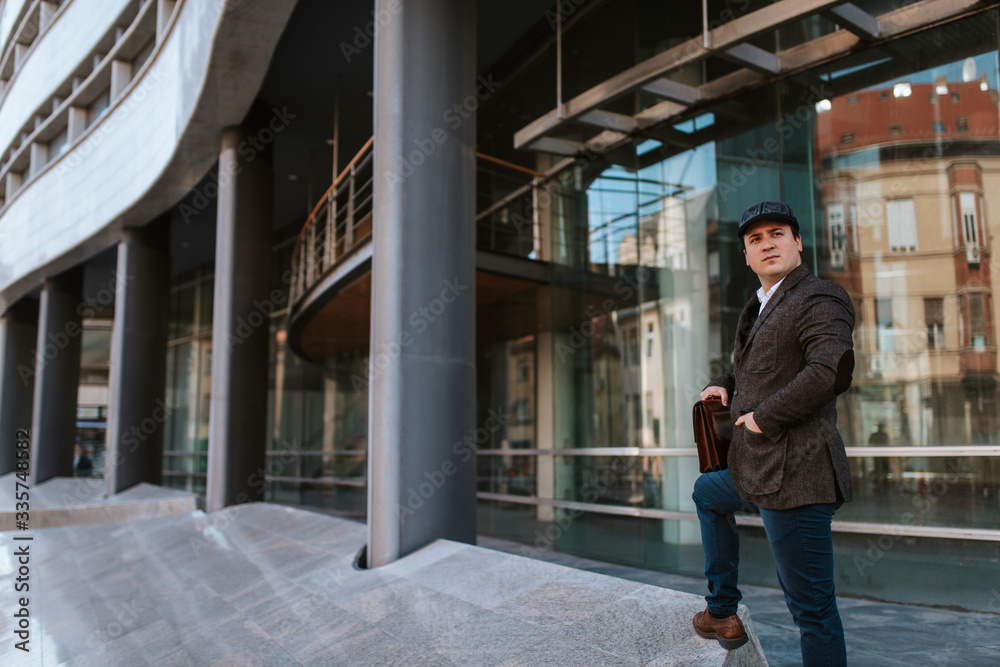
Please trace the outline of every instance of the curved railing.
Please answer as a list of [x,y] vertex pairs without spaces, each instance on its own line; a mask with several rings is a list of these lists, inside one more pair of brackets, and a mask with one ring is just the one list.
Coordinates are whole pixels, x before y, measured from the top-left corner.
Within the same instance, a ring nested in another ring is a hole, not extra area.
[[[295,304],[355,247],[372,233],[373,157],[373,137],[369,139],[362,148],[341,172],[310,213],[296,241],[292,257],[291,303]],[[538,216],[539,193],[556,172],[545,174],[477,152],[477,173],[480,190],[477,195],[480,211],[476,217],[478,248],[535,259],[540,258],[541,239]],[[499,191],[505,193],[498,201],[492,200]],[[524,176],[530,177],[530,182],[523,184]],[[504,172],[515,172],[516,177]]]
[[292,257],[293,279],[290,288],[290,300],[293,304],[307,292],[337,263],[361,241],[369,236],[372,230],[373,186],[373,137],[371,137],[337,177],[310,213],[296,241]]

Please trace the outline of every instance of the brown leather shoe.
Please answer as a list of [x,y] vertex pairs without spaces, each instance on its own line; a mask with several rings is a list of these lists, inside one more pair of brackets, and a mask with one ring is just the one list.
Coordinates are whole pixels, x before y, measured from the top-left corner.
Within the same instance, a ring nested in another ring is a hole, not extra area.
[[728,650],[733,650],[743,645],[749,640],[742,622],[736,614],[724,619],[714,619],[707,610],[696,613],[693,620],[693,624],[697,634],[706,639],[717,639],[722,647]]

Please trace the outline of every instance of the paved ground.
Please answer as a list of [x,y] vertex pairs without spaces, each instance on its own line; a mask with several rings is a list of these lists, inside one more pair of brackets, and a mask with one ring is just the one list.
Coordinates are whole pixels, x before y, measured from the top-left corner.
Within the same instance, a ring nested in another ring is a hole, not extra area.
[[[714,641],[701,639],[691,630],[690,617],[703,606],[699,596],[473,546],[440,540],[389,565],[373,570],[356,569],[352,560],[367,536],[364,524],[277,505],[253,503],[208,514],[198,512],[152,519],[0,534],[0,665],[26,666],[266,666],[283,665],[523,667],[681,667],[700,666],[757,667],[765,663],[745,607],[740,608],[752,640],[736,651],[726,652]],[[30,602],[22,603],[12,595],[20,568],[10,553],[23,544],[28,551]],[[29,654],[17,649],[13,630],[23,606]]]
[[[799,665],[798,637],[779,590],[748,585],[741,611],[756,639],[732,653],[692,634],[689,618],[702,606],[703,580],[589,560],[551,551],[532,550],[532,559],[520,557],[522,545],[484,537],[478,547],[440,541],[387,567],[365,572],[353,567],[353,558],[366,536],[362,523],[277,505],[255,504],[208,514],[200,512],[151,519],[0,534],[0,664],[18,666],[264,665],[535,666],[621,666],[762,665],[761,648],[771,666]],[[847,634],[850,666],[1000,666],[1000,616],[840,598]],[[14,648],[20,602],[13,594],[19,575],[15,548],[29,545],[29,654]],[[31,535],[31,542],[12,539]]]
[[[838,601],[847,636],[848,664],[852,667],[909,667],[922,666],[945,667],[1000,667],[1000,615],[963,612],[911,605],[891,604],[839,596]],[[742,590],[764,652],[771,667],[800,666],[799,635],[779,589],[759,586],[743,586]],[[568,554],[532,549],[533,557],[579,569],[701,595],[706,592],[704,580],[590,560]],[[521,544],[481,536],[479,545],[519,554],[523,552]],[[983,582],[984,589],[1000,588],[1000,582]]]

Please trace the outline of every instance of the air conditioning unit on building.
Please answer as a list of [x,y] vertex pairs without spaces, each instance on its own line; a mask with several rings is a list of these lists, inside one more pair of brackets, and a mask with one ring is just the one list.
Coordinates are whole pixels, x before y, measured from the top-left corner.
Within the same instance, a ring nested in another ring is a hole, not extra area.
[[967,259],[969,264],[974,264],[978,265],[980,262],[980,249],[978,244],[969,244],[966,246],[967,254]]

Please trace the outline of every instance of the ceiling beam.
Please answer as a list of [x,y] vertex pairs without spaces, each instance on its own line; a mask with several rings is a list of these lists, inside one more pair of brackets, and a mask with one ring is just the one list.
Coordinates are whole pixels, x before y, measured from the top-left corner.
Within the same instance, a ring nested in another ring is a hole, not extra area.
[[644,126],[659,123],[670,118],[675,117],[688,110],[686,105],[676,103],[668,100],[639,112],[636,116]]
[[523,148],[548,133],[566,120],[572,119],[622,96],[688,64],[699,61],[714,51],[721,51],[737,45],[756,35],[843,3],[844,0],[779,0],[772,4],[713,29],[707,34],[711,50],[705,48],[703,36],[699,35],[643,61],[600,83],[563,104],[563,113],[561,119],[555,109],[516,132],[514,139],[515,148]]
[[690,85],[684,84],[665,78],[659,78],[643,86],[642,90],[670,101],[685,105],[691,105],[699,101],[700,95],[698,88]]
[[772,75],[780,72],[780,60],[777,55],[748,43],[744,43],[730,48],[718,54],[725,59],[753,70]]
[[846,4],[831,8],[825,13],[830,20],[847,29],[865,41],[875,41],[881,36],[882,27],[878,19],[851,3]]
[[551,137],[542,137],[535,140],[528,148],[537,151],[562,155],[575,155],[583,150],[584,143],[569,140]]
[[[844,2],[796,2],[792,12],[791,0],[780,0],[774,4],[710,31],[712,50],[705,49],[700,38],[694,38],[632,67],[566,102],[562,120],[553,109],[515,134],[515,148],[536,148],[538,140],[570,119],[576,118],[593,111],[597,104],[638,89],[666,98],[664,102],[636,114],[637,128],[666,123],[687,113],[693,105],[706,105],[716,100],[732,102],[733,97],[780,77],[808,76],[819,99],[825,95],[825,82],[808,75],[809,70],[856,51],[862,43],[880,44],[890,49],[892,40],[945,21],[955,20],[1000,5],[997,0],[924,0],[872,18],[878,25],[866,24],[863,16],[849,8],[842,14],[879,37],[870,40],[847,28],[774,54],[741,42],[777,23],[786,23],[804,15],[829,11]],[[664,74],[707,55],[718,55],[734,59],[739,58],[756,67],[737,70],[707,82],[696,88],[665,79]],[[778,20],[775,13],[779,7],[791,13]],[[740,22],[744,22],[748,34],[734,32]],[[590,122],[606,129],[619,130],[627,126],[609,128],[605,124]],[[723,109],[713,107],[704,111],[726,113]],[[734,40],[738,43],[719,43]]]
[[638,130],[642,126],[642,122],[638,118],[622,114],[598,109],[594,109],[578,117],[577,120],[582,123],[599,127],[605,129],[614,130],[630,134]]

